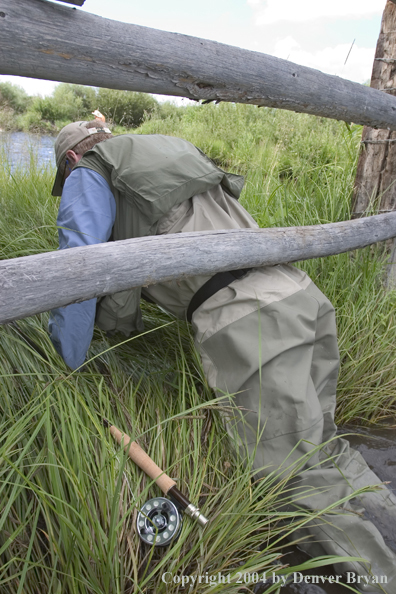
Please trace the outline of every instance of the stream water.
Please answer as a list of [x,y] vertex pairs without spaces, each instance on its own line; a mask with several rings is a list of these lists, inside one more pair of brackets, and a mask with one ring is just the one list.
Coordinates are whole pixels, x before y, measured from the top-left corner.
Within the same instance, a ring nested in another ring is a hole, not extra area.
[[[389,482],[388,487],[396,493],[396,427],[387,427],[371,429],[364,429],[353,427],[343,427],[341,433],[354,433],[347,437],[353,446],[358,449],[370,466],[381,480]],[[38,165],[44,168],[50,165],[55,166],[53,147],[55,138],[49,136],[31,135],[20,132],[12,133],[0,132],[0,159],[3,146],[12,171],[17,167],[27,167],[33,158]],[[345,594],[348,590],[341,585],[327,583],[319,585],[302,581],[298,583],[292,583],[281,588],[282,594]],[[295,547],[290,547],[285,561],[295,566],[309,558]],[[336,575],[324,570],[305,572],[310,575],[327,576]],[[394,527],[393,539],[390,543],[396,552],[396,527]],[[265,587],[257,585],[254,592],[260,593],[265,591]]]
[[50,165],[55,166],[55,160],[53,146],[55,141],[54,137],[43,135],[29,134],[22,132],[8,132],[0,131],[0,157],[1,159],[3,150],[9,163],[12,171],[19,167],[27,167],[33,159],[40,167],[44,168]]

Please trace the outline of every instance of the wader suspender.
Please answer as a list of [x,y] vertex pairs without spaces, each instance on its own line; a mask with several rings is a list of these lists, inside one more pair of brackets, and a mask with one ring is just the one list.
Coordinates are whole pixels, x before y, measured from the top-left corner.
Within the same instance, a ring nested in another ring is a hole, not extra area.
[[191,323],[192,316],[196,309],[217,292],[228,285],[235,280],[245,276],[252,268],[248,268],[246,269],[242,269],[217,273],[204,284],[194,295],[191,300],[187,310],[187,320]]

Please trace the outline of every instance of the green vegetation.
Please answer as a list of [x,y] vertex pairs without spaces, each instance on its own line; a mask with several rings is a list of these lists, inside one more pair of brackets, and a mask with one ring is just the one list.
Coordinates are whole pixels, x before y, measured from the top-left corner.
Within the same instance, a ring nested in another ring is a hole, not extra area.
[[142,122],[145,114],[149,114],[159,108],[158,102],[151,96],[146,94],[108,89],[96,89],[79,85],[64,83],[57,85],[51,96],[43,97],[39,96],[29,97],[22,88],[7,82],[0,84],[0,128],[7,130],[19,130],[33,132],[55,134],[66,124],[73,121],[94,119],[92,115],[92,111],[99,108],[106,117],[108,122],[116,126],[126,126],[132,128],[139,126]]
[[[180,575],[231,574],[233,583],[213,587],[206,583],[196,585],[193,592],[239,592],[238,574],[275,571],[279,574],[301,569],[272,564],[280,557],[285,533],[309,519],[304,513],[293,516],[279,509],[288,496],[286,480],[276,485],[272,475],[252,486],[249,465],[230,445],[220,417],[225,402],[218,403],[207,385],[187,326],[148,304],[143,304],[146,333],[133,338],[107,337],[96,329],[89,354],[91,359],[80,372],[71,373],[52,349],[46,330],[47,313],[0,328],[0,594],[72,594],[177,593],[181,586],[161,581],[164,572]],[[195,143],[218,163],[247,177],[242,202],[262,226],[308,225],[348,219],[361,129],[331,121],[269,109],[229,104],[177,107],[168,104],[152,112],[135,132],[179,135]],[[395,413],[396,383],[394,376],[396,329],[394,318],[396,293],[383,291],[384,251],[382,246],[300,264],[336,306],[342,366],[340,375],[338,421],[375,422]],[[5,150],[0,161],[0,258],[10,258],[57,249],[56,216],[58,201],[50,196],[54,171],[41,171],[32,155],[31,169],[10,171]],[[102,415],[135,438],[171,476],[212,521],[203,532],[186,517],[180,538],[170,548],[150,550],[139,542],[134,523],[140,504],[160,492],[121,452],[99,421]],[[72,105],[82,115],[92,90],[86,89]],[[323,559],[309,562],[307,568],[331,563]],[[16,115],[16,97],[6,105]],[[26,338],[38,345],[45,356],[40,355]]]

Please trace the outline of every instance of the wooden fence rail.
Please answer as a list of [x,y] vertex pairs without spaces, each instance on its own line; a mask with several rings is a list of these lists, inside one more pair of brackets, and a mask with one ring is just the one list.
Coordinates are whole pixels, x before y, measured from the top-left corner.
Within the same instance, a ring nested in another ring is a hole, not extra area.
[[0,73],[89,85],[186,97],[193,99],[246,103],[292,110],[396,131],[396,98],[377,90],[264,54],[206,40],[105,19],[80,10],[43,0],[0,0]]
[[199,274],[214,274],[220,271],[276,264],[332,255],[345,252],[396,236],[396,212],[348,221],[304,227],[226,230],[153,236],[70,249],[0,261],[0,323],[5,323],[72,303],[132,288]]

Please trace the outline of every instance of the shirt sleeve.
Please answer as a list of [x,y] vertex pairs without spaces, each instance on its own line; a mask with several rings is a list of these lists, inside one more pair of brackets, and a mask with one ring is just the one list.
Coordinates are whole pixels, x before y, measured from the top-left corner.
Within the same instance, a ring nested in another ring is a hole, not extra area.
[[[78,247],[105,242],[110,238],[116,215],[116,205],[114,197],[105,179],[95,171],[81,167],[72,171],[65,183],[60,204],[57,221],[59,240],[59,249]],[[50,314],[49,325],[50,338],[57,352],[72,369],[80,367],[84,362],[92,338],[96,309],[96,298],[52,310]]]

